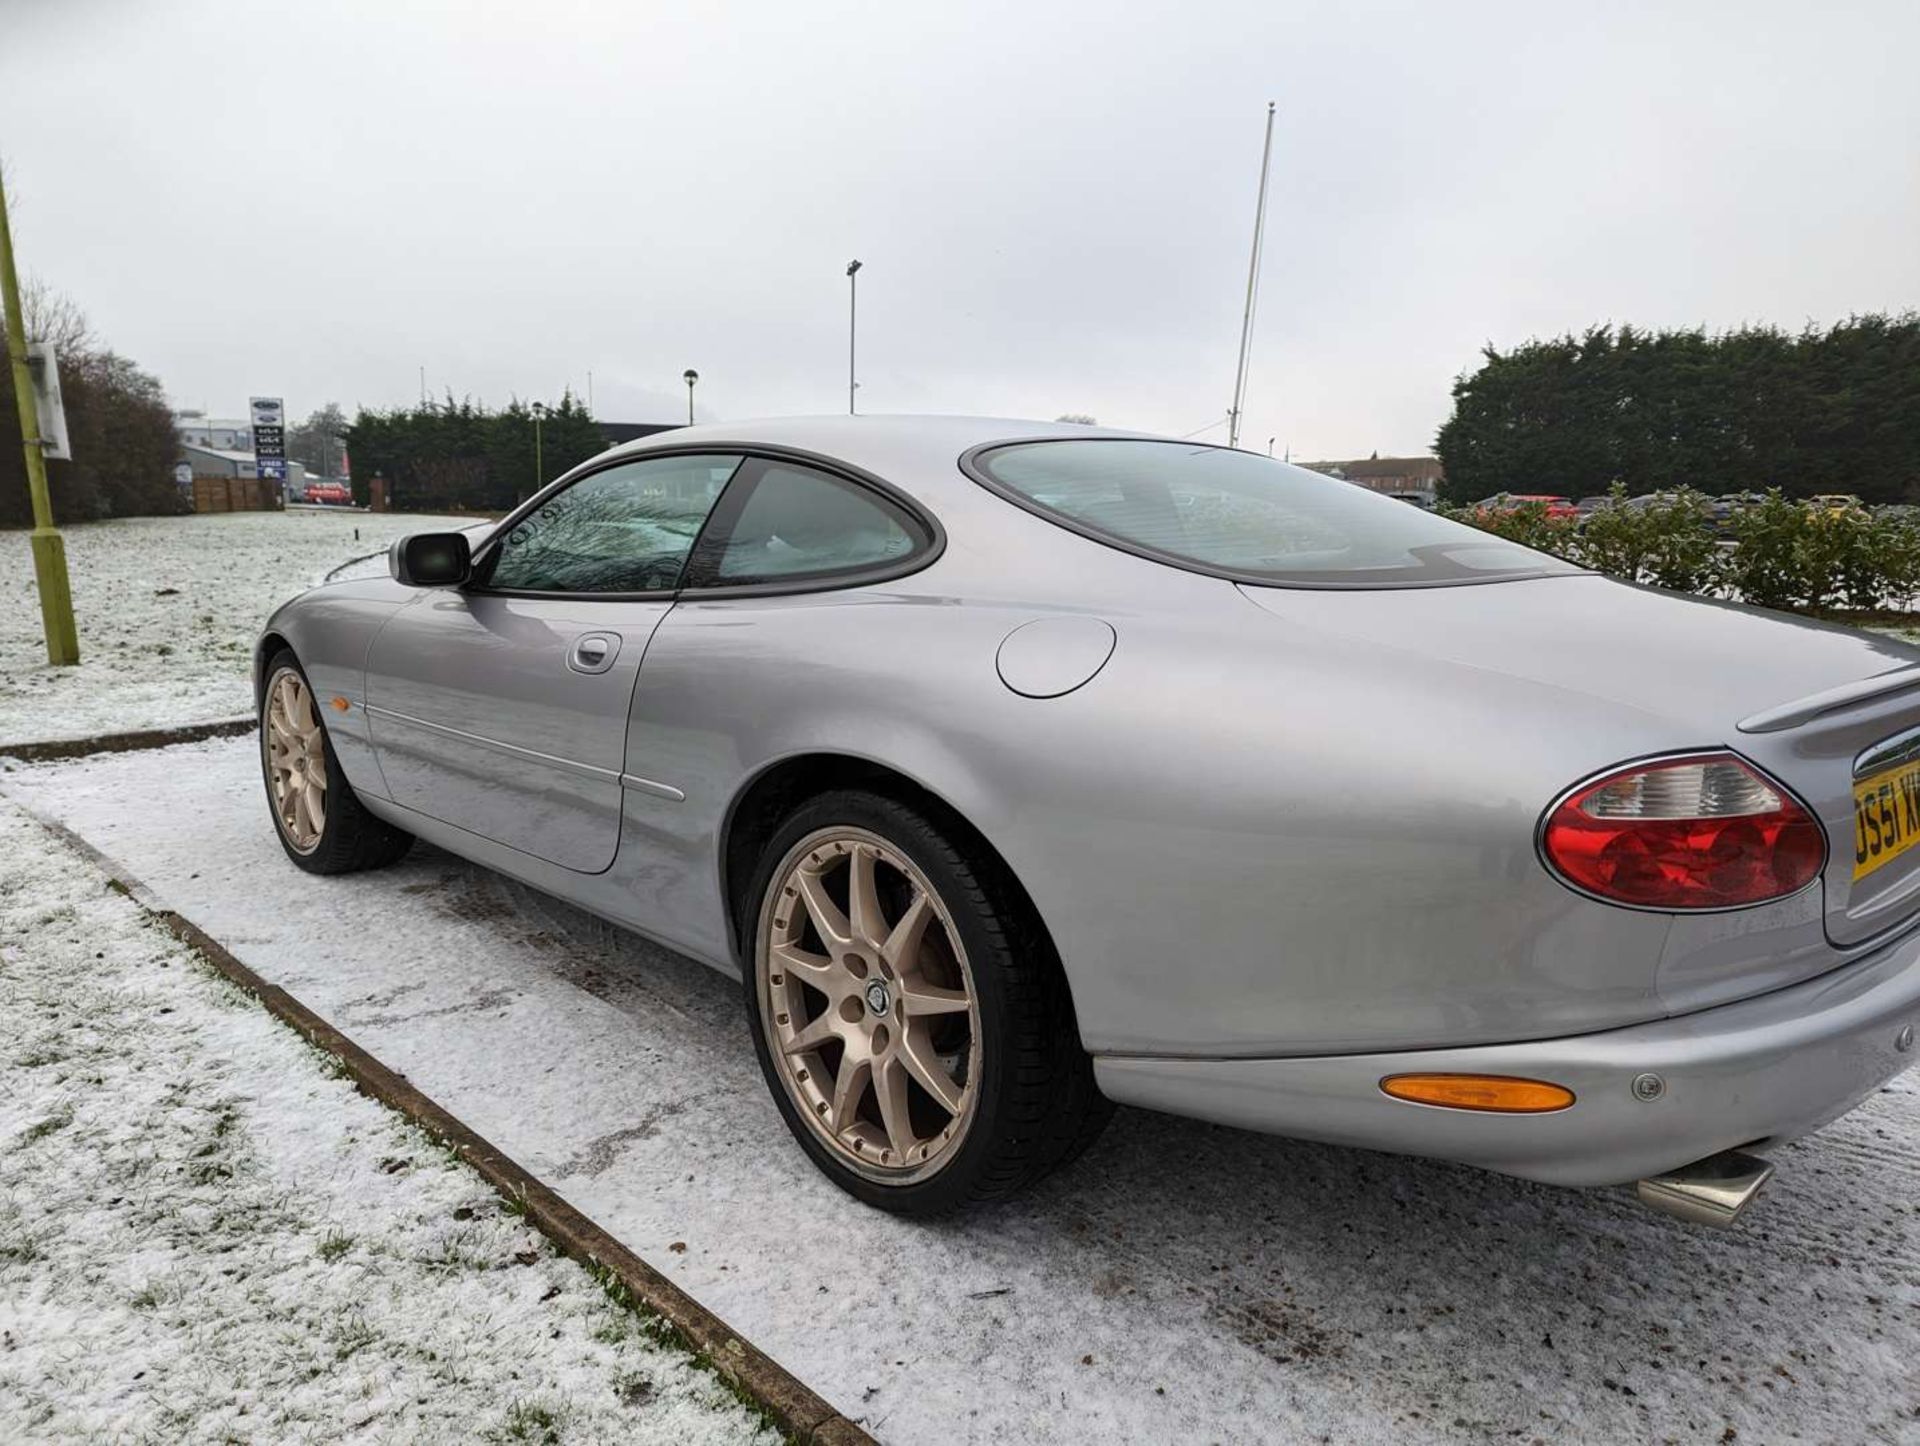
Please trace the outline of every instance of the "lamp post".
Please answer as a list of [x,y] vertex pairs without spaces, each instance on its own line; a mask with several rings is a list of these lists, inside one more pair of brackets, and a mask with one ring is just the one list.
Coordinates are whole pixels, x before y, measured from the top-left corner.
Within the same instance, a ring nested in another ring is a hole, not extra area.
[[694,425],[694,388],[700,376],[695,369],[688,368],[682,374],[688,390],[688,425]]
[[536,401],[531,404],[531,414],[534,422],[536,454],[536,493],[544,484],[544,477],[542,443],[542,423],[547,410],[543,403]]
[[855,365],[857,333],[857,274],[863,263],[856,258],[847,265],[846,274],[849,280],[849,416],[855,413],[855,396],[857,385]]

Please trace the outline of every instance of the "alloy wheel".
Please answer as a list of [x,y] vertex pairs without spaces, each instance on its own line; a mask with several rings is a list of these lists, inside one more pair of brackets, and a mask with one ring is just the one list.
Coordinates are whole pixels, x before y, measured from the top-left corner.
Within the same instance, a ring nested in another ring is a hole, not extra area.
[[268,706],[264,732],[269,785],[279,825],[290,846],[303,855],[315,851],[324,833],[327,813],[327,773],[324,736],[308,685],[296,670],[284,667],[272,678],[267,691]]
[[977,1107],[980,1067],[980,1015],[971,970],[947,909],[924,874],[892,844],[867,830],[843,827],[818,831],[797,843],[778,868],[763,911],[756,958],[758,998],[777,1075],[809,1128],[854,1170],[881,1183],[907,1185],[937,1172],[963,1139]]

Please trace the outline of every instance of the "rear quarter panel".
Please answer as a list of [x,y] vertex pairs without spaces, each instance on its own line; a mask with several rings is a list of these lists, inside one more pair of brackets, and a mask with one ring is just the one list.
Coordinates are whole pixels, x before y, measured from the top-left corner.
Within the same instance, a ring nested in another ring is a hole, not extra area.
[[[1533,853],[1540,808],[1593,762],[1674,745],[1644,712],[1569,705],[1552,687],[1492,676],[1465,690],[1448,664],[1375,656],[1344,641],[1287,634],[1221,582],[1181,576],[1173,604],[1145,612],[947,598],[913,585],[787,598],[682,601],[657,632],[636,693],[626,768],[686,792],[685,802],[629,796],[634,865],[664,934],[711,958],[727,955],[719,890],[720,831],[733,798],[764,767],[800,752],[827,751],[878,760],[916,780],[963,814],[1003,855],[1031,894],[1061,953],[1090,1050],[1207,1055],[1311,1053],[1538,1038],[1648,1019],[1661,1013],[1656,976],[1670,919],[1595,905],[1553,882]],[[1002,685],[993,663],[1000,640],[1022,623],[1067,610],[1103,617],[1119,635],[1112,658],[1090,683],[1059,698],[1023,698]]]

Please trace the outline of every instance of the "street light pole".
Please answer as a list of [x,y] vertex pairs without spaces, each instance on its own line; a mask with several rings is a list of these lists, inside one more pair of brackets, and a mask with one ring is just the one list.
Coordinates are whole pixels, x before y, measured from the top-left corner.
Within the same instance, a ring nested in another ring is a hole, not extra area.
[[849,282],[849,415],[855,414],[855,395],[858,383],[855,368],[857,333],[857,272],[862,268],[862,262],[856,259],[850,262],[846,271]]
[[698,372],[691,367],[683,372],[683,378],[688,388],[688,426],[694,425],[694,388],[699,378]]
[[534,424],[536,447],[536,484],[536,494],[544,484],[543,452],[542,447],[542,422],[547,410],[543,403],[537,401],[531,404],[531,411]]
[[0,176],[0,309],[4,309],[6,346],[17,403],[34,524],[30,539],[49,663],[56,665],[76,665],[80,659],[63,538],[54,526],[47,483],[39,419],[26,347],[23,316],[6,209],[4,178]]

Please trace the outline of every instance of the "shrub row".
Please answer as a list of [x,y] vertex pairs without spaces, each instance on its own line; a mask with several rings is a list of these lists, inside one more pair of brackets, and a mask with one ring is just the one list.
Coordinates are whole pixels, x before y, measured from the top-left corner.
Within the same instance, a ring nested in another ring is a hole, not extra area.
[[1805,611],[1906,609],[1920,596],[1920,519],[1911,513],[1855,509],[1835,510],[1796,501],[1776,490],[1731,516],[1727,543],[1715,534],[1711,501],[1704,494],[1684,489],[1643,506],[1627,507],[1625,489],[1616,487],[1612,502],[1579,520],[1549,517],[1544,503],[1484,514],[1468,508],[1442,510],[1454,519],[1616,577],[1706,596],[1722,596],[1766,607]]

